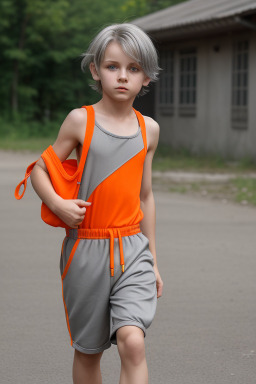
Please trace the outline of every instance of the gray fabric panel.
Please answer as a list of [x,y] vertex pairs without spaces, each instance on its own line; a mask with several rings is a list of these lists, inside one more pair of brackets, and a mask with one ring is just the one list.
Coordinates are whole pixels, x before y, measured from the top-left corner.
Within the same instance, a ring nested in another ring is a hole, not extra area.
[[[124,250],[126,257],[132,261],[125,266],[125,271],[113,286],[110,297],[110,308],[111,326],[110,339],[113,344],[117,344],[116,335],[116,330],[125,325],[135,325],[142,329],[145,337],[146,330],[151,324],[155,315],[157,304],[157,300],[156,277],[153,269],[154,259],[148,247],[148,239],[140,232],[134,239],[133,236],[126,237],[124,242],[125,246]],[[136,244],[137,257],[131,254],[134,250]]]
[[[115,331],[123,324],[137,325],[144,331],[149,327],[154,317],[157,303],[156,292],[156,280],[153,268],[154,260],[148,248],[148,240],[142,233],[122,238],[125,264],[125,273],[121,271],[118,239],[115,238],[114,246],[115,266],[114,271],[115,275],[111,278],[109,264],[109,239],[86,239],[80,241],[63,283],[63,293],[68,313],[72,339],[74,348],[86,353],[95,353],[109,347],[110,336],[112,343],[116,344]],[[69,238],[65,245],[64,255],[66,263],[75,241]]]
[[87,158],[79,191],[78,198],[82,199],[86,201],[97,186],[105,179],[116,170],[140,152],[144,148],[144,144],[140,128],[138,133],[130,137],[121,137],[108,133],[99,128],[99,126],[95,125],[93,136]]

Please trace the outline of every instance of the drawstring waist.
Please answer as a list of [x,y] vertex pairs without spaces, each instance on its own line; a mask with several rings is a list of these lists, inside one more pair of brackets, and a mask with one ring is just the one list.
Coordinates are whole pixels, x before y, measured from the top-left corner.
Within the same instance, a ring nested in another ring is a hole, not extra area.
[[118,227],[110,228],[92,228],[66,229],[66,236],[75,239],[110,239],[110,266],[111,276],[114,276],[114,238],[118,238],[119,240],[120,260],[120,264],[122,268],[122,272],[124,272],[124,265],[125,267],[124,258],[123,248],[122,241],[122,236],[128,236],[136,234],[140,232],[140,224],[129,226],[117,228]]

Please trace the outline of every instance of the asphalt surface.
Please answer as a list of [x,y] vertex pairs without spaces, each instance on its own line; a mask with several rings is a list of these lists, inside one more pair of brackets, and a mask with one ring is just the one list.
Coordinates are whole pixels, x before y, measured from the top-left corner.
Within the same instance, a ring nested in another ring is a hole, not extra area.
[[[155,192],[157,211],[157,239],[158,265],[164,284],[164,295],[158,301],[156,316],[145,338],[150,380],[151,384],[255,384],[256,378],[256,209],[249,207],[186,196]],[[49,227],[40,220],[40,202],[30,185],[22,201],[14,200],[14,188],[24,175],[25,167],[35,159],[35,155],[4,152],[0,152],[0,235],[1,247],[0,267],[1,349],[0,364],[1,370],[0,383],[37,384],[70,384],[73,355],[65,320],[59,271],[60,245],[64,235],[62,230]],[[114,384],[119,382],[120,364],[117,347],[113,346],[103,353],[102,366],[103,384]]]

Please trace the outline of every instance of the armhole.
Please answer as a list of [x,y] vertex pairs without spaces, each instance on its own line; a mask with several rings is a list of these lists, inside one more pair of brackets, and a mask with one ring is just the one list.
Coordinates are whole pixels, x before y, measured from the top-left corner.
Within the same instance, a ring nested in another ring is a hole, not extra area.
[[145,120],[142,114],[138,111],[133,108],[134,112],[135,112],[137,117],[139,121],[139,124],[141,128],[142,135],[144,146],[144,151],[146,156],[147,152],[147,138],[146,131]]

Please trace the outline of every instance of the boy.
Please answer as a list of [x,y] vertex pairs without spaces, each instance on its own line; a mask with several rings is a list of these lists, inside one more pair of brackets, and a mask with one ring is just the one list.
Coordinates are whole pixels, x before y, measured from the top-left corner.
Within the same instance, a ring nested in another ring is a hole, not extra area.
[[53,148],[60,160],[64,161],[76,147],[78,162],[81,157],[87,124],[87,120],[94,116],[95,124],[77,200],[66,200],[57,195],[53,187],[43,159],[39,159],[31,174],[32,185],[41,199],[69,228],[63,243],[60,267],[63,285],[63,298],[71,344],[75,348],[73,368],[73,384],[88,383],[92,384],[101,383],[100,360],[104,350],[110,347],[112,343],[117,345],[121,360],[120,384],[148,384],[148,372],[145,356],[144,339],[146,330],[152,322],[156,309],[156,299],[162,295],[163,283],[157,267],[155,244],[155,207],[151,181],[151,171],[152,159],[158,142],[159,126],[153,119],[141,115],[132,108],[135,97],[146,93],[146,87],[150,81],[155,81],[159,70],[156,51],[149,37],[139,28],[131,24],[125,23],[106,27],[93,40],[87,52],[83,55],[82,68],[88,65],[95,83],[93,87],[102,94],[101,100],[89,108],[78,108],[71,111],[63,122]]

